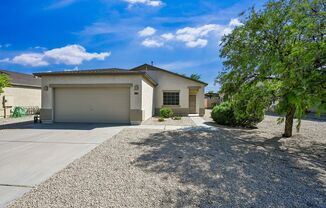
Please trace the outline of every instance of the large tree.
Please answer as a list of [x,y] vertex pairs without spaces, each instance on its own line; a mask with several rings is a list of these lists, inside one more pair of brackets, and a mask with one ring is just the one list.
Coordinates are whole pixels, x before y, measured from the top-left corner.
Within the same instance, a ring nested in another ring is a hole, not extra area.
[[194,73],[190,75],[190,78],[194,80],[200,80],[201,76],[201,75]]
[[325,111],[326,105],[326,33],[325,25],[326,21],[326,3],[322,0],[281,0],[277,1],[269,1],[261,10],[257,11],[253,8],[246,13],[242,14],[242,19],[243,25],[236,28],[229,35],[222,37],[220,53],[224,61],[224,71],[218,75],[217,81],[222,85],[222,91],[231,97],[244,89],[257,87],[257,85],[274,89],[269,91],[263,96],[273,98],[277,111],[285,117],[285,128],[283,136],[288,137],[292,136],[293,119],[298,117],[298,123],[297,127],[299,130],[301,118],[303,118],[307,110],[312,107],[317,108],[319,112]]

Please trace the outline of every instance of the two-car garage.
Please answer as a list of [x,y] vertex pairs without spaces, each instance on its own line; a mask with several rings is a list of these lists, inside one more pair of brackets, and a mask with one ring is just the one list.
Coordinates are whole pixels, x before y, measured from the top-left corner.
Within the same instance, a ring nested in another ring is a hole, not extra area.
[[93,87],[81,87],[75,86],[77,87],[60,87],[54,88],[54,122],[72,122],[95,123],[129,123],[130,121],[129,115],[130,103],[130,86],[120,87]]
[[42,77],[42,107],[40,110],[40,118],[43,123],[64,122],[71,123],[105,123],[128,124],[139,124],[153,115],[153,90],[158,84],[144,71],[134,71],[112,68],[114,69],[104,69],[69,71],[34,73],[35,76]]

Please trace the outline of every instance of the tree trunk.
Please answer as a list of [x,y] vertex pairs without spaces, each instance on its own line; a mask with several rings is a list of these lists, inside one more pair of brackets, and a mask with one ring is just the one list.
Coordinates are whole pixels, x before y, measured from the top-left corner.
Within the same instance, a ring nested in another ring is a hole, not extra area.
[[287,114],[286,113],[285,128],[284,132],[283,137],[291,137],[292,135],[293,123],[294,119],[295,111],[296,110],[294,106],[291,106]]

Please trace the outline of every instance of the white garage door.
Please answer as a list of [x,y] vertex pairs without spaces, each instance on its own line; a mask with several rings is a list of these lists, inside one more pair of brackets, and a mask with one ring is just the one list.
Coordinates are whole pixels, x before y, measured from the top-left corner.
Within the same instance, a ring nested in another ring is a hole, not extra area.
[[90,88],[80,88],[55,88],[54,107],[54,118],[56,122],[75,122],[98,123],[129,123],[130,96],[129,87],[104,87],[98,88],[94,87]]

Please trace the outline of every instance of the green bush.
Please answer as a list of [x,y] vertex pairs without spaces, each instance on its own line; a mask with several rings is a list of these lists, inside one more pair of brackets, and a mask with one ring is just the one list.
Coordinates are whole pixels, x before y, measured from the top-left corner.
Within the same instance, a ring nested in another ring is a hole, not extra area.
[[253,127],[255,126],[264,119],[265,111],[271,103],[273,97],[269,96],[271,92],[270,86],[261,84],[262,85],[247,87],[248,86],[243,86],[238,93],[233,96],[232,100],[232,104],[237,125],[247,127]]
[[163,122],[164,120],[164,118],[159,118],[158,120],[159,122]]
[[229,102],[224,102],[219,105],[214,107],[212,111],[211,115],[214,121],[219,124],[226,125],[234,126],[253,127],[255,126],[264,119],[265,110],[270,106],[272,99],[272,93],[270,93],[274,90],[267,85],[263,85],[259,86],[245,86],[239,89],[238,93],[234,94]]
[[177,116],[173,117],[173,120],[181,120],[181,117],[180,116]]
[[160,116],[164,118],[169,118],[173,116],[173,114],[174,114],[172,109],[167,107],[164,107],[160,109]]
[[211,113],[211,116],[216,123],[223,125],[228,125],[232,126],[236,125],[236,123],[234,115],[234,110],[231,103],[229,102],[224,102],[214,107]]
[[251,102],[247,100],[243,99],[238,99],[240,100],[236,100],[233,102],[233,106],[234,114],[237,125],[245,127],[251,127],[255,126],[264,119],[264,115],[265,113],[264,109],[261,108],[259,102]]

